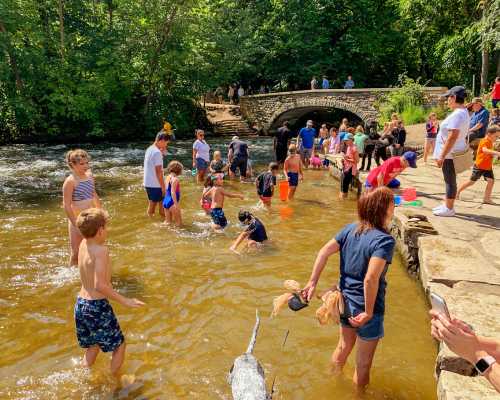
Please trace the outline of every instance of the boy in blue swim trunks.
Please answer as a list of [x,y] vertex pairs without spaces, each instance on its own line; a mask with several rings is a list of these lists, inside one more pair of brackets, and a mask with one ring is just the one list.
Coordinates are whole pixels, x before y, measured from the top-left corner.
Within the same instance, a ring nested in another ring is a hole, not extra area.
[[88,367],[93,365],[100,350],[104,352],[112,352],[111,366],[111,373],[116,374],[123,363],[125,355],[125,343],[123,334],[108,299],[112,299],[127,307],[138,307],[145,304],[134,298],[127,298],[121,295],[112,288],[111,281],[111,268],[108,250],[105,244],[107,235],[106,226],[108,215],[103,209],[90,208],[81,212],[77,219],[76,224],[84,239],[81,243],[78,258],[78,264],[82,285],[76,301],[74,311],[77,337],[80,347],[86,349],[83,359],[83,366]]
[[210,214],[213,222],[213,228],[217,230],[224,229],[227,225],[227,220],[224,214],[223,210],[224,200],[226,196],[232,198],[239,198],[243,200],[244,196],[240,194],[228,192],[223,189],[223,177],[221,177],[221,174],[217,174],[211,178],[215,179],[214,180],[214,186],[209,190],[205,193],[204,198],[211,198],[211,210]]
[[300,157],[297,153],[297,149],[296,145],[292,144],[289,147],[289,155],[286,159],[284,165],[284,172],[287,177],[289,184],[289,189],[288,198],[289,200],[293,199],[295,192],[299,182],[299,176],[301,181],[303,179],[302,162]]

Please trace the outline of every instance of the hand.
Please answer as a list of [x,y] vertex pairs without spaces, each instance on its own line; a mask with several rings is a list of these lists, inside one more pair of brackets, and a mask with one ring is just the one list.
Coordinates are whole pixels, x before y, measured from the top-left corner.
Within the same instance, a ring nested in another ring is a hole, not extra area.
[[442,167],[443,163],[444,163],[444,159],[442,158],[436,160],[436,164],[438,167]]
[[364,312],[363,312],[354,317],[350,317],[349,320],[350,325],[356,328],[364,325],[369,321],[372,319],[373,315],[369,315],[368,313]]
[[304,181],[304,179],[303,175],[300,175],[300,180],[303,181]]
[[145,303],[135,298],[126,298],[125,301],[124,305],[128,307],[135,308],[145,305]]
[[459,356],[474,364],[478,358],[477,353],[481,352],[481,347],[478,339],[474,332],[471,332],[470,326],[463,330],[464,324],[462,321],[455,319],[449,320],[441,314],[438,314],[431,322],[431,335],[437,339],[444,341],[451,350]]
[[196,167],[196,163],[194,159],[192,165],[194,169]]
[[235,246],[231,246],[230,248],[230,252],[231,251],[236,254],[239,255],[240,255],[242,254],[238,251],[237,250]]
[[306,284],[306,285],[300,292],[300,296],[305,300],[308,302],[313,298],[314,292],[315,292],[317,283],[311,282],[311,281]]

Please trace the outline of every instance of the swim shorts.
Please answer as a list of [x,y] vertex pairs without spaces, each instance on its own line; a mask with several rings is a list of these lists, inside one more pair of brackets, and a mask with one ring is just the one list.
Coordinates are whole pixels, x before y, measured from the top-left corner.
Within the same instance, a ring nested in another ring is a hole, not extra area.
[[270,196],[259,196],[260,200],[266,205],[271,205],[272,197]]
[[103,352],[110,352],[116,350],[124,341],[124,337],[121,330],[112,308],[107,299],[89,300],[78,297],[75,304],[74,312],[77,338],[81,348],[88,348],[97,344]]
[[211,211],[211,215],[213,223],[223,228],[227,226],[227,220],[225,216],[222,208],[213,208]]
[[195,159],[196,163],[196,168],[199,170],[206,170],[208,167],[208,162],[202,158],[197,158]]
[[238,157],[233,159],[230,165],[230,169],[233,174],[236,174],[236,172],[239,168],[240,174],[240,176],[246,177],[247,173],[248,161],[248,157],[240,158]]
[[312,148],[302,148],[300,149],[300,153],[304,159],[310,159],[312,155]]
[[161,202],[163,199],[163,195],[162,190],[161,188],[151,187],[145,187],[147,194],[149,200],[153,202]]
[[485,180],[489,179],[493,179],[494,181],[494,177],[493,170],[486,170],[477,168],[474,164],[471,175],[470,180],[474,182],[480,179],[482,175]]
[[[354,328],[356,331],[357,336],[366,341],[379,339],[384,336],[384,314],[374,314],[372,318],[364,325],[358,328]],[[365,310],[359,310],[354,307],[346,298],[345,301],[345,312],[342,316],[341,314],[340,321],[343,327],[349,327],[353,328],[350,324],[348,318],[352,316],[356,316]]]
[[287,173],[289,180],[289,186],[293,186],[294,187],[298,186],[299,180],[299,173],[293,172],[289,172]]

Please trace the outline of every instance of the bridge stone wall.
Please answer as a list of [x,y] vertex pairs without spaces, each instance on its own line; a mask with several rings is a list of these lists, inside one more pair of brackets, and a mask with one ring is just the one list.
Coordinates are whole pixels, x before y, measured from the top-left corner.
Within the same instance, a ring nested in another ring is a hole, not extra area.
[[[303,109],[308,111],[321,108],[346,110],[356,115],[366,123],[379,117],[379,113],[375,106],[376,102],[385,94],[398,89],[390,88],[375,88],[373,89],[354,89],[312,90],[274,93],[249,96],[243,96],[240,100],[240,106],[243,117],[253,125],[263,129],[264,133],[268,133],[274,122],[284,113],[288,111]],[[448,89],[444,87],[429,87],[424,89],[424,106],[431,107],[439,103],[439,97]]]

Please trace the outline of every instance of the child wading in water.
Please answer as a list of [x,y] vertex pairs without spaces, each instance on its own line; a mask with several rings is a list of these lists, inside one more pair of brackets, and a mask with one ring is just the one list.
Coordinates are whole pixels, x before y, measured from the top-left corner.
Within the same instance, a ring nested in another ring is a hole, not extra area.
[[287,177],[289,184],[289,188],[288,199],[291,200],[293,199],[296,189],[299,183],[299,176],[302,181],[303,179],[302,163],[300,157],[297,153],[297,148],[295,144],[291,144],[289,147],[289,155],[286,159],[284,165],[284,172]]
[[318,154],[318,151],[315,149],[313,149],[312,155],[310,161],[310,167],[314,169],[320,169],[322,166],[322,162]]
[[257,218],[253,216],[250,212],[246,211],[240,211],[238,217],[241,223],[247,226],[245,230],[241,233],[233,244],[230,248],[232,251],[239,254],[237,250],[238,246],[245,240],[247,240],[246,247],[248,249],[252,248],[256,248],[264,244],[264,242],[268,239],[265,228],[262,222]]
[[274,187],[276,184],[276,177],[279,171],[279,165],[275,162],[270,162],[268,171],[262,173],[256,178],[255,182],[257,190],[257,193],[260,199],[265,206],[270,207],[273,194],[274,194]]
[[477,150],[477,154],[470,179],[470,180],[461,185],[457,193],[457,199],[458,199],[462,191],[471,186],[482,177],[486,180],[487,183],[484,195],[483,203],[488,204],[495,204],[491,198],[494,183],[493,166],[493,156],[500,156],[500,152],[494,151],[493,148],[494,143],[500,131],[500,127],[496,125],[492,125],[487,130],[486,136],[479,143]]
[[223,173],[227,172],[228,169],[228,165],[224,165],[220,151],[215,151],[213,154],[213,159],[210,163],[209,168],[209,172],[212,174],[219,173]]
[[213,186],[213,176],[209,175],[205,180],[204,185],[204,187],[200,201],[200,205],[207,215],[210,215],[211,209],[211,196],[207,196],[208,193]]
[[165,210],[165,223],[169,223],[173,222],[177,226],[181,226],[182,222],[181,210],[179,205],[180,199],[180,184],[178,176],[182,174],[183,168],[182,164],[177,161],[171,161],[167,168],[168,175],[165,182],[166,190],[165,197],[163,201],[163,206]]
[[218,230],[227,227],[227,220],[224,214],[223,210],[224,200],[226,196],[232,198],[239,198],[243,200],[244,198],[243,194],[232,193],[228,192],[223,189],[223,179],[218,173],[216,176],[212,176],[215,182],[214,186],[205,193],[202,199],[207,197],[211,198],[211,215],[213,223],[213,228]]
[[89,208],[94,207],[101,208],[101,202],[95,190],[95,186],[94,179],[89,168],[90,156],[84,150],[79,149],[66,152],[66,161],[71,171],[71,175],[66,178],[63,185],[63,206],[68,219],[68,226],[70,246],[70,256],[69,265],[73,266],[78,264],[78,257],[79,247],[83,237],[76,226],[76,220],[80,212]]
[[125,355],[125,340],[108,298],[128,307],[138,307],[145,304],[134,298],[127,298],[121,295],[112,288],[111,281],[111,267],[108,250],[105,244],[107,236],[106,226],[108,217],[105,211],[95,208],[91,208],[81,212],[76,221],[77,226],[84,238],[81,244],[78,259],[78,265],[82,285],[77,298],[74,310],[77,337],[80,347],[86,348],[82,364],[87,368],[93,365],[100,350],[104,352],[113,352],[110,366],[112,374],[116,374],[123,363]]
[[359,156],[358,151],[356,147],[353,142],[353,137],[352,133],[348,133],[344,138],[343,142],[345,146],[345,154],[343,160],[343,169],[341,183],[341,190],[339,195],[340,199],[344,199],[348,196],[349,187],[351,184],[353,179],[358,173],[357,165],[359,161]]

